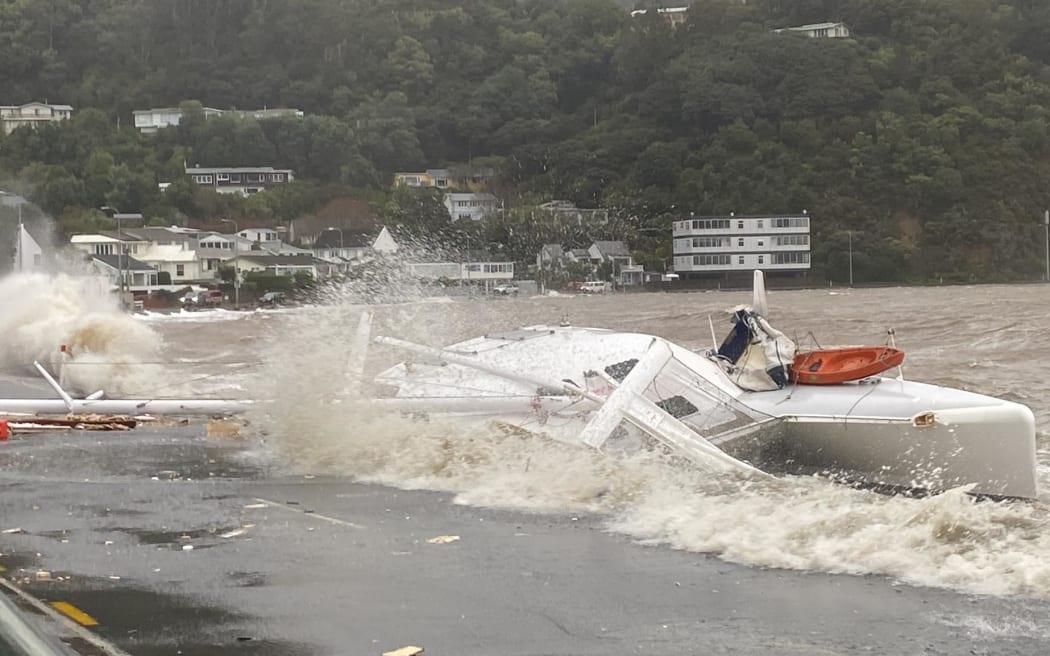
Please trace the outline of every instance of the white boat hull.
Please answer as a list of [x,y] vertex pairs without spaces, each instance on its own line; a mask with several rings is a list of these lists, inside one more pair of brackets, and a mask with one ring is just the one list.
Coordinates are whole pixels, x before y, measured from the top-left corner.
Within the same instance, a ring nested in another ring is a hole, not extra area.
[[[470,421],[492,421],[567,442],[609,449],[618,425],[645,433],[712,471],[736,470],[754,473],[773,457],[806,471],[824,472],[866,484],[938,491],[967,485],[977,494],[1031,498],[1037,496],[1034,417],[1028,407],[973,393],[907,381],[881,379],[831,386],[792,386],[769,392],[746,392],[735,385],[717,364],[707,358],[654,336],[583,328],[539,326],[478,338],[439,350],[410,346],[423,360],[403,363],[380,374],[376,381],[399,388],[397,396],[384,402]],[[628,362],[628,372],[642,372],[616,381],[608,374]],[[716,458],[711,452],[712,444],[721,450]],[[405,346],[394,339],[384,343]]]

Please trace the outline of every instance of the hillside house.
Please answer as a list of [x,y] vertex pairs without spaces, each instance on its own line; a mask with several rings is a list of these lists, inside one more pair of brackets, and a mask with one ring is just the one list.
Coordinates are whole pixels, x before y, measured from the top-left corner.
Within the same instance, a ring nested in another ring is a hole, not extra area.
[[447,169],[427,169],[423,171],[409,172],[396,172],[394,178],[394,186],[419,187],[431,187],[442,189],[477,192],[482,191],[495,176],[494,169],[486,167],[481,168],[461,167]]
[[[687,21],[689,6],[680,6],[678,7],[661,7],[654,10],[658,16],[673,27],[677,27]],[[632,10],[630,16],[636,18],[647,15],[650,10],[646,9]]]
[[294,172],[290,169],[276,169],[272,167],[186,167],[186,174],[199,186],[213,188],[217,193],[236,194],[246,196],[254,194],[273,186],[287,183],[294,180]]
[[[143,134],[151,134],[156,132],[160,129],[179,125],[183,114],[182,109],[178,107],[167,107],[163,108],[153,108],[145,110],[136,110],[132,112],[135,127]],[[266,108],[258,110],[223,110],[210,107],[203,107],[203,113],[205,120],[226,114],[238,116],[242,118],[252,118],[260,120],[282,117],[302,118],[304,114],[301,110],[290,108]]]
[[843,22],[827,22],[825,23],[811,24],[774,30],[775,33],[787,33],[800,34],[812,38],[849,38],[850,32]]
[[0,126],[5,134],[9,134],[19,127],[26,126],[34,127],[44,123],[62,121],[71,118],[73,106],[63,104],[52,104],[37,102],[31,102],[21,105],[0,105]]
[[488,215],[496,212],[501,206],[500,201],[493,195],[489,193],[445,193],[444,198],[444,204],[453,222],[463,220],[478,221]]

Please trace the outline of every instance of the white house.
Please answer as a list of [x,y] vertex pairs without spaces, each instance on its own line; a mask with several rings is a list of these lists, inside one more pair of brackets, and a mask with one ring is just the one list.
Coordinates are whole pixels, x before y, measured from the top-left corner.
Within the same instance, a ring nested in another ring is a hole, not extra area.
[[153,289],[158,286],[158,273],[156,269],[132,257],[122,257],[118,255],[92,255],[92,266],[95,271],[107,278],[114,287],[120,286],[120,278],[124,278],[124,287],[132,291]]
[[340,264],[363,261],[375,253],[390,254],[397,253],[398,245],[387,228],[383,227],[377,232],[373,230],[351,230],[339,228],[331,228],[322,232],[314,242],[312,250],[316,258]]
[[465,220],[479,221],[485,216],[496,212],[500,207],[500,202],[495,196],[489,193],[446,193],[444,197],[444,203],[452,221]]
[[[136,110],[132,112],[135,127],[145,134],[154,133],[162,128],[180,125],[183,112],[180,107],[168,107],[164,108],[155,108],[144,110]],[[222,115],[224,111],[209,107],[203,107],[204,118],[210,118]]]
[[[135,127],[145,134],[154,133],[162,128],[180,125],[183,113],[180,107],[167,107],[165,108],[153,108],[145,110],[136,110],[132,112]],[[208,107],[203,107],[203,114],[206,119],[227,114],[231,114],[245,118],[265,119],[289,116],[299,118],[303,117],[304,113],[300,110],[292,108],[266,108],[258,110],[224,110]]]
[[588,249],[588,254],[592,262],[599,264],[604,261],[612,262],[614,266],[614,272],[620,285],[629,286],[642,283],[643,265],[636,265],[630,252],[622,241],[595,241]]
[[215,280],[215,271],[208,272],[206,268],[206,261],[202,261],[198,256],[197,250],[188,243],[162,245],[152,244],[143,252],[136,257],[143,262],[153,267],[159,272],[167,272],[170,276],[172,283],[187,283],[205,280]]
[[123,231],[119,233],[115,231],[100,231],[99,233],[89,234],[75,234],[70,239],[70,244],[75,248],[90,255],[111,255],[124,254],[133,256],[144,251],[149,246],[149,241]]
[[608,224],[609,214],[608,209],[578,208],[573,202],[565,200],[551,200],[538,206],[538,209],[562,221],[574,222],[578,225]]
[[432,280],[445,279],[451,281],[457,281],[467,284],[474,284],[479,283],[487,285],[500,281],[508,281],[514,279],[514,263],[487,257],[484,261],[410,263],[409,268],[413,276],[423,279]]
[[792,33],[801,34],[813,38],[846,38],[850,36],[850,32],[843,22],[826,22],[825,23],[811,24],[774,30],[775,33]]
[[810,218],[807,214],[787,215],[738,216],[731,214],[727,216],[701,217],[678,220],[673,223],[673,239],[674,271],[684,277],[693,278],[736,272],[748,272],[758,269],[768,272],[780,272],[803,275],[810,269]]
[[[686,21],[689,8],[688,6],[680,6],[678,7],[662,7],[654,9],[658,16],[667,22],[674,28]],[[631,11],[631,17],[636,18],[647,14],[649,10],[645,9]]]
[[0,125],[6,135],[19,127],[27,125],[34,126],[44,123],[68,120],[73,112],[73,107],[69,105],[33,102],[21,105],[0,106]]
[[228,262],[240,273],[267,272],[281,276],[293,276],[298,273],[308,273],[316,279],[323,268],[326,272],[329,268],[327,263],[320,262],[310,255],[278,255],[249,253],[238,255]]
[[248,228],[238,232],[237,236],[244,238],[250,242],[257,243],[261,246],[265,246],[267,243],[280,241],[278,231],[274,228]]

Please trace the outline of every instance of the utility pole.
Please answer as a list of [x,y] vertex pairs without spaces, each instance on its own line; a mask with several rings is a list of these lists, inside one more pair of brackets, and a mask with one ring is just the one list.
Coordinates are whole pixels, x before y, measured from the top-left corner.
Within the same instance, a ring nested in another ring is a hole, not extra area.
[[849,239],[849,283],[850,287],[853,287],[854,280],[853,271],[853,260],[852,237],[852,230],[848,231]]

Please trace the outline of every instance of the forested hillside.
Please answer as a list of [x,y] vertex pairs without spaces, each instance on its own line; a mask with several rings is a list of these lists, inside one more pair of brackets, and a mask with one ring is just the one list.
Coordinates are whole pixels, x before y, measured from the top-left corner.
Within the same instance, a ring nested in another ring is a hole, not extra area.
[[[72,231],[104,220],[90,209],[108,203],[166,221],[180,214],[203,220],[218,213],[281,219],[308,210],[342,188],[353,188],[386,208],[399,202],[386,196],[393,171],[474,161],[497,166],[500,191],[510,208],[560,197],[586,207],[614,207],[637,228],[664,227],[674,214],[808,212],[813,216],[815,273],[844,278],[847,232],[853,230],[857,272],[868,280],[1038,277],[1043,267],[1041,212],[1050,200],[1050,2],[1035,0],[697,0],[685,25],[673,29],[652,12],[636,19],[613,0],[223,0],[5,0],[0,3],[0,105],[42,100],[72,104],[76,110],[69,124],[18,130],[0,142],[0,187],[24,190]],[[305,182],[272,199],[254,198],[235,207],[198,192],[180,177],[183,164],[291,166]],[[131,110],[174,105],[189,98],[216,108],[298,107],[308,118],[261,121],[195,117],[149,138],[131,128]],[[775,28],[827,20],[846,22],[854,38],[821,40],[771,32]],[[156,182],[181,180],[162,195]],[[638,247],[654,247],[650,229]]]

